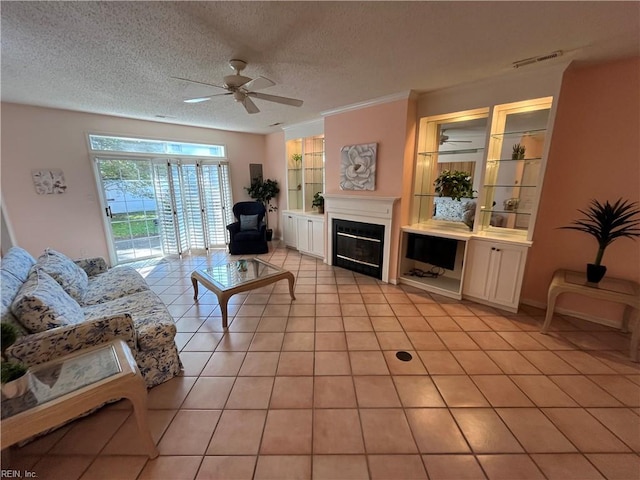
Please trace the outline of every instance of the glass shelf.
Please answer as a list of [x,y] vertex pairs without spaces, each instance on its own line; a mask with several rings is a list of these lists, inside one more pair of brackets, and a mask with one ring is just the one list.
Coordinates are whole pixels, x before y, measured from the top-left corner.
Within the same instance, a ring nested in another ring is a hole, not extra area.
[[513,158],[495,159],[491,159],[487,160],[487,163],[509,162],[537,162],[542,160],[542,158],[538,157],[536,158],[512,159]]
[[470,154],[468,153],[479,153],[484,151],[484,148],[470,148],[466,149],[462,149],[442,151],[418,152],[418,155],[424,156],[445,155]]
[[482,186],[488,188],[535,188],[538,186],[536,185],[531,185],[509,184],[486,184]]
[[541,134],[546,132],[546,127],[541,129],[537,129],[517,131],[513,131],[507,132],[500,134],[491,134],[491,137],[495,139],[502,139],[512,137],[516,137],[518,138],[530,136],[537,136]]
[[481,209],[481,213],[486,214],[486,213],[497,214],[505,214],[522,215],[526,215],[528,216],[533,214],[530,212],[515,210],[503,210],[505,209],[497,210],[494,209],[490,210],[482,208]]

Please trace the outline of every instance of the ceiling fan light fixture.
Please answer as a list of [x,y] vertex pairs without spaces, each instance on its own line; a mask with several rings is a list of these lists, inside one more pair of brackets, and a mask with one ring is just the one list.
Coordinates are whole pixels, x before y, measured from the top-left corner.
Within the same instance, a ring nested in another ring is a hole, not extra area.
[[253,80],[249,77],[243,76],[239,74],[225,76],[223,79],[225,87],[230,88],[238,88]]

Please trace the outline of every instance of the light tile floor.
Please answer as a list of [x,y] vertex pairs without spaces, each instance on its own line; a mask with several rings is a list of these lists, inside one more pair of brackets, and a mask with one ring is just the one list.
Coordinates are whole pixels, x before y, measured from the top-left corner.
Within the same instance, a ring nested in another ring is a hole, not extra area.
[[[175,318],[185,374],[149,390],[150,428],[160,450],[160,457],[149,461],[142,450],[128,401],[117,402],[12,452],[9,468],[32,471],[41,479],[325,479],[640,479],[640,367],[627,359],[629,337],[606,327],[558,315],[548,336],[538,333],[545,312],[526,306],[516,315],[466,301],[459,302],[414,289],[385,284],[277,246],[275,242],[272,251],[262,257],[295,273],[297,299],[291,302],[286,281],[231,298],[229,332],[223,332],[216,297],[203,288],[198,303],[194,304],[189,276],[192,269],[228,261],[225,252],[137,264],[153,290],[161,296]],[[409,352],[414,359],[403,363],[394,356],[400,350]]]

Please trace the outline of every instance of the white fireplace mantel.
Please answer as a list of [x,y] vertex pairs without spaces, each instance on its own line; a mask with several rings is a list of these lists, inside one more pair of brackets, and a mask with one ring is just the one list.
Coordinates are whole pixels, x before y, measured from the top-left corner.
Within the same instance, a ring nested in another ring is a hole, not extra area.
[[385,226],[383,253],[382,280],[388,283],[389,279],[389,270],[391,239],[391,231],[393,220],[393,207],[399,197],[386,197],[365,195],[324,194],[325,202],[325,213],[327,217],[327,261],[328,265],[333,265],[333,219],[337,219],[381,225]]

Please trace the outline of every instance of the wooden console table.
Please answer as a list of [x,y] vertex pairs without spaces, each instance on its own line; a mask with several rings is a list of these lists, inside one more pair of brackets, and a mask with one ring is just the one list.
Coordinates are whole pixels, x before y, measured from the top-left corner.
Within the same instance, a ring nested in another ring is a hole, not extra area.
[[545,321],[541,330],[543,334],[547,333],[552,320],[556,301],[558,296],[568,292],[602,300],[623,304],[625,307],[622,322],[622,331],[627,332],[632,323],[632,333],[630,345],[630,357],[633,361],[637,361],[638,342],[640,337],[640,285],[634,281],[610,277],[606,277],[597,284],[587,282],[585,273],[561,269],[555,272],[548,291],[548,300]]

